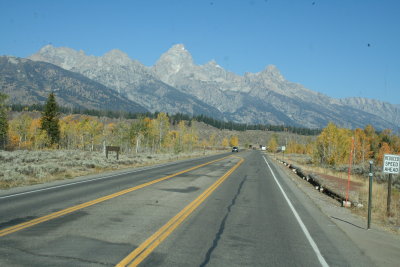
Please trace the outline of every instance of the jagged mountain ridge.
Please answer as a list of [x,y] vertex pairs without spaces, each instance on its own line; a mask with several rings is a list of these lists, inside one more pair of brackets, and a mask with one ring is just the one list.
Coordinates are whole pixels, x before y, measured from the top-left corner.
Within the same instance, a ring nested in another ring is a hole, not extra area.
[[48,62],[54,64],[71,71],[77,72],[93,80],[103,84],[117,91],[129,99],[138,103],[153,112],[158,111],[162,111],[172,113],[202,114],[215,117],[224,118],[222,113],[214,107],[208,105],[194,97],[178,90],[156,78],[150,69],[139,62],[135,60],[131,60],[128,55],[121,51],[116,49],[112,50],[101,57],[89,56],[84,54],[83,51],[76,51],[70,48],[61,47],[59,49],[49,45],[44,47],[36,54],[29,58],[33,60]]
[[127,111],[135,113],[144,113],[149,111],[136,103],[126,99],[113,90],[78,73],[69,71],[50,63],[33,61],[28,59],[19,58],[7,56],[0,56],[0,91],[10,96],[10,103],[31,105],[37,103],[44,104],[47,99],[50,92],[54,92],[57,97],[57,102],[64,107],[86,109],[121,111]]
[[[244,123],[283,124],[294,125],[315,128],[323,127],[330,121],[342,126],[353,128],[371,124],[379,129],[390,128],[398,131],[399,116],[389,117],[382,115],[385,111],[379,108],[385,106],[392,111],[399,112],[399,107],[388,103],[376,101],[372,108],[366,109],[360,102],[343,99],[335,99],[286,80],[276,67],[272,65],[257,73],[247,73],[241,76],[225,70],[213,60],[203,65],[196,65],[191,55],[183,45],[178,44],[174,46],[161,56],[154,66],[146,67],[139,62],[131,59],[124,53],[117,50],[113,50],[101,57],[87,56],[82,51],[78,51],[68,48],[56,48],[52,46],[46,46],[30,58],[34,60],[46,61],[80,73],[112,88],[143,105],[152,111],[156,110],[174,113],[178,110],[185,113],[194,113],[193,105],[198,105],[197,113],[208,115],[221,119],[226,119]],[[205,108],[209,113],[204,113]]]
[[384,118],[388,121],[393,122],[396,126],[400,125],[400,105],[395,105],[385,102],[379,101],[374,99],[355,97],[339,99],[340,103],[344,104],[375,115],[379,117]]
[[258,73],[246,73],[243,77],[225,70],[214,61],[200,66],[194,64],[190,54],[182,45],[175,45],[160,57],[153,68],[154,73],[163,81],[181,90],[194,95],[208,104],[218,107],[222,111],[230,118],[239,121],[246,122],[250,121],[263,123],[262,119],[267,113],[270,123],[284,123],[312,127],[323,127],[327,122],[332,121],[340,125],[348,127],[363,127],[370,122],[379,128],[394,127],[400,124],[400,116],[387,117],[387,112],[377,106],[392,110],[391,114],[396,114],[395,110],[400,111],[395,105],[375,101],[369,109],[356,104],[358,102],[335,99],[303,87],[302,85],[287,81],[275,66],[269,65],[262,71]]

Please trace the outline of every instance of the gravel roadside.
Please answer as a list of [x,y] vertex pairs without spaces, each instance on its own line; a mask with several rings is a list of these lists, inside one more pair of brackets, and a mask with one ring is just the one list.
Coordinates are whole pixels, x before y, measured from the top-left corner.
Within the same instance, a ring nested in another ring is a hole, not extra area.
[[280,164],[277,164],[306,195],[311,198],[316,205],[357,245],[365,254],[372,259],[377,266],[399,266],[400,258],[400,235],[392,232],[374,223],[373,218],[372,219],[372,225],[371,229],[367,230],[367,221],[361,217],[354,214],[348,209],[341,207],[340,203],[314,189],[314,187],[299,177],[287,168]]

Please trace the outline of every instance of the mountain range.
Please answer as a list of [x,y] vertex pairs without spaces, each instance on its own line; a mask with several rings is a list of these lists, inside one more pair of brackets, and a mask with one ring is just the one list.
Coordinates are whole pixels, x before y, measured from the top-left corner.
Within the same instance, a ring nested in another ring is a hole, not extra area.
[[35,104],[44,104],[46,101],[50,92],[54,92],[57,96],[57,102],[64,107],[83,109],[94,109],[98,110],[103,109],[117,111],[123,110],[133,112],[144,113],[149,111],[133,101],[127,99],[111,89],[80,74],[69,71],[49,63],[43,62],[38,62],[27,59],[3,56],[0,56],[0,84],[1,92],[6,93],[10,98],[10,102],[16,104],[30,105]]
[[96,90],[101,92],[105,88],[110,89],[120,97],[133,103],[138,104],[148,111],[160,111],[172,113],[202,114],[223,120],[231,120],[236,122],[254,124],[281,124],[314,128],[325,127],[328,122],[333,122],[343,127],[354,128],[371,124],[378,129],[390,128],[398,132],[400,123],[400,106],[371,99],[361,98],[354,98],[336,99],[308,89],[299,84],[287,81],[277,68],[271,64],[258,73],[246,73],[242,76],[225,70],[213,60],[203,65],[196,65],[191,55],[182,44],[177,44],[164,53],[153,66],[148,67],[136,60],[131,59],[127,54],[119,50],[112,50],[101,57],[86,55],[84,52],[65,47],[46,46],[28,58],[37,63],[46,62],[57,66],[71,73],[76,73],[100,85]]

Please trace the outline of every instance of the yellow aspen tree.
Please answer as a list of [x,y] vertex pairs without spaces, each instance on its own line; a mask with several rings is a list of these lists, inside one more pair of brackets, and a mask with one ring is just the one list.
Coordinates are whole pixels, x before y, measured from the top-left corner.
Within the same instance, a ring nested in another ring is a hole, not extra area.
[[368,138],[364,130],[359,128],[358,128],[354,130],[354,139],[355,137],[354,144],[354,162],[357,164],[361,163],[363,164],[372,156],[372,152],[370,148],[370,143]]
[[183,142],[186,147],[189,151],[193,151],[193,147],[197,144],[198,138],[198,137],[195,131],[191,127],[186,133],[183,137]]
[[212,133],[209,138],[209,144],[212,148],[213,147],[216,145],[216,133]]
[[42,149],[50,145],[50,139],[46,131],[41,129],[41,121],[38,117],[38,119],[33,119],[29,128],[29,133],[28,137],[31,142],[34,149]]
[[398,154],[400,153],[400,137],[398,135],[394,135],[396,136],[393,136],[392,144],[391,148],[392,146],[392,151]]
[[290,154],[293,153],[298,153],[298,145],[294,140],[290,140],[287,145],[286,148],[286,153]]
[[225,137],[224,137],[221,143],[221,146],[226,147],[230,146],[229,145],[229,142],[227,138]]
[[180,153],[182,150],[180,144],[180,135],[179,131],[175,130],[170,130],[168,134],[168,139],[169,139],[171,144],[171,148],[173,148],[173,152],[176,154]]
[[267,144],[268,150],[271,152],[276,152],[278,147],[278,143],[275,136],[272,136],[269,140]]
[[26,143],[28,140],[28,133],[30,125],[32,121],[32,119],[28,114],[24,113],[16,118],[10,123],[10,127],[13,128],[13,129],[18,136],[19,140],[18,145],[19,148],[29,148]]
[[315,142],[310,142],[306,144],[305,149],[305,154],[307,154],[311,156],[313,155],[315,146]]
[[86,126],[88,118],[85,114],[84,116],[81,116],[79,120],[77,122],[76,132],[78,136],[79,140],[79,148],[83,150],[86,150],[87,144],[88,146],[87,135]]
[[169,130],[170,125],[169,124],[169,119],[166,113],[160,112],[157,116],[157,118],[153,120],[152,127],[152,131],[154,135],[154,138],[155,144],[158,148],[158,150],[161,150],[164,144],[164,139]]
[[352,131],[348,129],[343,128],[339,128],[338,131],[338,135],[336,136],[335,143],[336,145],[334,153],[335,153],[333,165],[339,164],[345,164],[348,162],[350,155],[352,144],[351,145],[352,139]]
[[115,132],[114,132],[117,138],[117,146],[118,144],[121,148],[121,150],[126,150],[124,151],[130,150],[130,139],[129,132],[130,126],[127,122],[121,121],[116,124]]
[[74,149],[78,148],[79,140],[80,140],[78,136],[78,124],[77,120],[74,115],[68,115],[60,119],[59,123],[60,127],[60,135],[61,139],[60,142],[61,146],[65,148],[66,149]]
[[94,149],[94,145],[100,144],[99,143],[101,139],[104,126],[103,123],[99,122],[96,118],[89,118],[87,122],[86,128],[90,143],[90,150],[93,151]]
[[186,150],[184,139],[187,133],[187,128],[184,121],[182,119],[178,124],[178,131],[179,133],[177,147],[175,150],[181,152]]
[[149,151],[151,147],[150,146],[151,142],[152,144],[152,131],[151,133],[152,125],[152,121],[149,117],[145,117],[143,120],[145,125],[145,129],[146,129],[144,133],[144,147]]
[[202,148],[208,147],[209,145],[209,143],[207,139],[202,139],[200,144]]
[[318,162],[327,164],[331,165],[335,164],[336,153],[337,147],[337,138],[339,131],[337,127],[334,123],[329,123],[326,128],[324,128],[320,135],[317,138],[316,143],[316,147],[314,157]]
[[173,147],[174,147],[175,140],[173,139],[174,137],[174,135],[170,133],[172,132],[176,132],[174,131],[169,130],[165,135],[163,139],[162,147],[164,151],[166,151],[171,152]]
[[384,155],[387,154],[391,154],[392,152],[392,151],[388,143],[384,142],[382,142],[381,146],[378,152],[376,160],[378,166],[382,166],[383,162]]
[[32,119],[31,123],[29,127],[28,134],[28,138],[32,144],[32,148],[34,149],[38,149],[37,141],[36,139],[39,134],[40,130],[41,132],[40,125],[40,119]]
[[155,153],[158,146],[158,142],[160,134],[159,131],[158,121],[155,119],[151,119],[151,123],[149,125],[149,134],[148,136],[149,140],[149,144],[151,148],[151,152],[154,153]]
[[8,130],[7,135],[9,142],[9,146],[14,148],[20,146],[20,135],[17,133],[16,128],[16,124],[14,120],[11,120],[8,124]]
[[147,135],[147,129],[148,131],[147,124],[145,118],[139,118],[139,119],[131,124],[130,131],[130,138],[131,142],[135,147],[135,153],[137,154],[141,148],[141,143],[142,145],[143,140]]
[[379,136],[377,135],[375,130],[373,126],[371,125],[367,125],[364,129],[365,134],[370,145],[371,154],[372,157],[376,157],[378,153],[379,149]]
[[239,140],[237,136],[232,136],[230,139],[230,146],[238,146],[239,144]]
[[111,122],[112,123],[104,123],[103,131],[102,134],[103,152],[104,154],[105,152],[105,147],[114,143],[115,136],[114,134],[116,126],[115,123]]

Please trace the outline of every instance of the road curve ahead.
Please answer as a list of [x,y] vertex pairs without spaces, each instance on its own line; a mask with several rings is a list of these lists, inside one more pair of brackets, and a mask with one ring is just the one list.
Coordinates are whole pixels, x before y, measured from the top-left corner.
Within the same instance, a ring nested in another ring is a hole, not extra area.
[[94,180],[31,192],[26,191],[21,194],[0,196],[0,266],[198,266],[371,266],[369,259],[305,196],[275,164],[259,151],[250,151],[216,156],[112,175],[103,175]]

